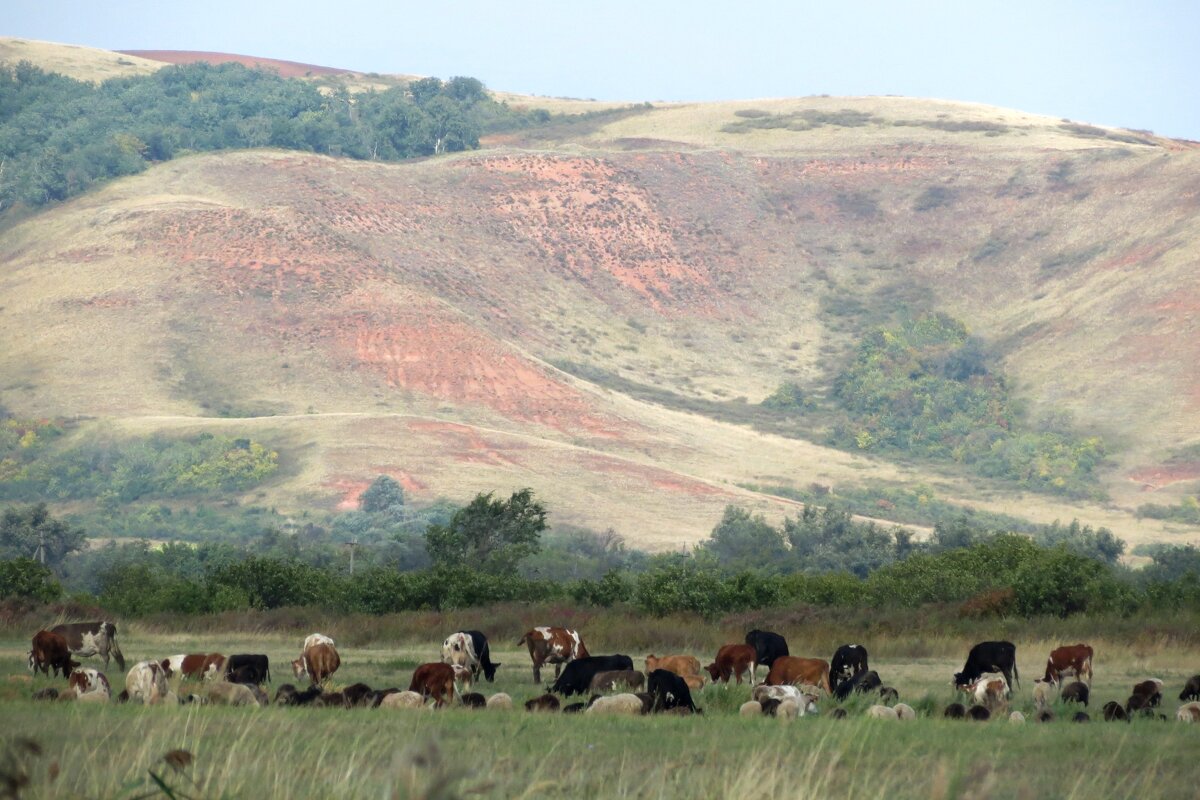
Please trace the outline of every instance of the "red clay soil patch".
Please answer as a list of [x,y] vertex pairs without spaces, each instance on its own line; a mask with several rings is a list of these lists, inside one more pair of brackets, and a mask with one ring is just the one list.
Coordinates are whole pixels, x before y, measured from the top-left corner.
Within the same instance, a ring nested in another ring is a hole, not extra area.
[[[337,511],[350,511],[359,509],[361,496],[374,481],[348,477],[337,477],[326,481],[321,485],[338,491],[339,500],[336,506]],[[428,490],[428,485],[407,472],[386,467],[371,466],[374,475],[388,475],[397,481],[408,495],[419,495]]]
[[582,460],[584,465],[593,472],[624,475],[638,483],[651,485],[662,490],[698,497],[724,496],[728,493],[707,483],[700,481],[660,468],[642,465],[623,460],[600,455],[588,455]]
[[1175,464],[1164,464],[1145,468],[1129,473],[1128,478],[1132,481],[1143,484],[1143,491],[1153,491],[1171,484],[1200,479],[1200,462],[1184,462]]
[[605,276],[645,299],[655,310],[664,311],[686,305],[708,306],[713,285],[707,274],[683,259],[672,234],[674,226],[660,215],[648,193],[610,163],[596,158],[568,158],[534,155],[508,155],[461,162],[466,167],[480,167],[507,180],[495,189],[491,210],[521,236],[531,241],[549,267],[601,292]]
[[490,407],[509,419],[528,421],[564,431],[585,431],[592,434],[615,435],[614,426],[595,413],[585,395],[554,378],[548,370],[466,323],[456,319],[448,319],[436,310],[406,309],[383,320],[372,315],[359,315],[341,327],[342,344],[359,364],[382,374],[389,386],[452,402]]
[[439,451],[460,462],[509,467],[524,467],[523,463],[506,451],[525,449],[514,441],[502,446],[487,440],[479,430],[470,426],[454,423],[421,420],[411,422],[408,427],[415,433],[431,434],[442,442]]
[[117,52],[128,55],[171,64],[184,64],[207,63],[215,65],[235,63],[251,68],[257,68],[278,73],[281,77],[290,78],[325,75],[349,74],[352,70],[326,67],[290,61],[233,54],[201,51],[153,50],[126,50]]

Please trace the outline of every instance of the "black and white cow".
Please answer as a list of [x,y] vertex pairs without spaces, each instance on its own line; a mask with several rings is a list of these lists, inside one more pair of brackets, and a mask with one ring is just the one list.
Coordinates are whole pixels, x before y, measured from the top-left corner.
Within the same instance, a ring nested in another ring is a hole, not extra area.
[[998,672],[1002,674],[1010,692],[1015,681],[1019,687],[1019,677],[1016,661],[1016,648],[1013,643],[1005,641],[988,641],[979,643],[972,647],[962,671],[955,674],[953,683],[958,687],[964,687],[973,683],[985,673]]
[[501,664],[491,662],[488,640],[482,632],[476,630],[456,632],[447,637],[442,646],[442,662],[467,667],[476,675],[482,672],[487,681],[493,682],[496,670]]
[[836,692],[840,683],[850,680],[856,675],[869,669],[868,658],[868,652],[864,646],[856,644],[845,644],[837,648],[831,661],[830,672],[831,691]]
[[125,661],[116,638],[117,630],[113,623],[105,621],[61,624],[52,628],[51,632],[61,635],[66,641],[72,654],[79,657],[102,656],[106,670],[111,656],[115,659],[120,670],[125,670]]
[[657,712],[670,711],[677,708],[685,708],[694,713],[701,713],[695,705],[688,686],[684,679],[674,673],[667,670],[659,669],[651,672],[648,678],[647,689],[652,698],[652,711]]

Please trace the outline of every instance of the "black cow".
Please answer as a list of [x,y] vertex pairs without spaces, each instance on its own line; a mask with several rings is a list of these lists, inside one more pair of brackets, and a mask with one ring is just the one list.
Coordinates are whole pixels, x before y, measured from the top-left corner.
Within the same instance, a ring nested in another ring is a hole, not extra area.
[[868,670],[868,653],[865,647],[855,644],[846,644],[839,647],[835,652],[831,661],[830,672],[831,691],[836,692],[840,683],[850,680],[859,674]]
[[490,650],[487,638],[482,632],[476,630],[462,631],[471,637],[473,648],[477,659],[487,681],[494,682],[494,678],[497,668],[502,664],[490,662]]
[[687,684],[683,678],[668,670],[658,669],[650,673],[647,684],[648,692],[652,698],[652,711],[656,712],[667,711],[677,708],[687,708],[693,713],[702,713],[696,708]]
[[777,658],[789,655],[788,645],[784,637],[777,633],[755,629],[746,634],[745,643],[755,648],[756,654],[756,663],[770,667]]
[[954,679],[955,685],[959,687],[967,686],[975,681],[982,675],[989,672],[1002,672],[1010,692],[1015,682],[1019,687],[1019,676],[1016,663],[1016,648],[1013,643],[1004,641],[988,641],[977,644],[970,649],[965,666],[962,671],[955,674]]
[[1200,700],[1200,675],[1195,675],[1188,679],[1182,692],[1179,697],[1180,701]]
[[550,692],[567,696],[578,694],[582,695],[588,693],[593,678],[599,672],[615,670],[633,670],[632,658],[620,654],[608,656],[590,656],[576,659],[568,663],[559,677],[551,687]]
[[256,685],[265,682],[270,682],[269,663],[268,656],[256,654],[237,654],[231,656],[226,660],[225,671],[226,680],[230,682]]
[[882,682],[877,672],[872,669],[857,673],[854,677],[839,684],[832,694],[838,700],[844,700],[853,692],[864,693],[880,689]]

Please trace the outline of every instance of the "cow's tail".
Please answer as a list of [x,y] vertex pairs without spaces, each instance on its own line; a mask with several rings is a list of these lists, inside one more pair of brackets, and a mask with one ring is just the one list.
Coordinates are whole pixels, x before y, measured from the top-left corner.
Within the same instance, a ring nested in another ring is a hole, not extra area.
[[1014,657],[1013,672],[1014,682],[1017,688],[1021,687],[1020,686],[1019,679],[1019,675],[1017,663]]
[[525,645],[529,636],[528,632],[523,635],[516,645],[518,647]]
[[118,667],[121,671],[125,671],[125,659],[118,643],[116,626],[112,623],[106,623],[111,655],[116,660]]

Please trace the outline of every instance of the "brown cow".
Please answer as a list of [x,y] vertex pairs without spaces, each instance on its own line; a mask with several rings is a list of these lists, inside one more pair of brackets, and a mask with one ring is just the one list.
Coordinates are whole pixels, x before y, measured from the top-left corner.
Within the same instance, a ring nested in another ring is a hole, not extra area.
[[749,673],[751,682],[755,681],[755,675],[757,664],[756,652],[753,646],[742,644],[727,644],[720,648],[713,663],[705,667],[713,681],[723,681],[727,687],[731,676],[735,677],[737,684],[741,685],[743,674]]
[[408,690],[421,694],[425,698],[434,698],[434,707],[438,709],[454,699],[454,671],[451,665],[438,662],[424,663],[416,668]]
[[44,630],[35,634],[32,640],[29,658],[29,669],[35,673],[40,670],[44,674],[49,675],[51,670],[56,674],[67,677],[73,669],[82,665],[71,659],[71,652],[66,640],[62,635]]
[[329,678],[340,666],[340,657],[335,647],[329,644],[319,643],[305,649],[301,657],[293,661],[292,665],[295,676],[299,680],[307,676],[313,685],[325,683]]
[[202,654],[183,654],[172,656],[159,662],[161,666],[173,675],[180,675],[182,680],[215,680],[224,673],[224,667],[225,657],[219,653]]
[[523,635],[516,646],[526,645],[533,664],[533,674],[535,683],[541,683],[540,671],[543,664],[550,663],[555,664],[555,680],[558,680],[562,665],[576,659],[589,657],[589,653],[577,631],[558,627],[539,626],[532,629]]
[[1050,652],[1047,662],[1046,671],[1042,681],[1051,681],[1061,685],[1063,677],[1074,676],[1079,680],[1090,684],[1092,680],[1092,670],[1093,648],[1085,644],[1080,644],[1059,647]]
[[657,669],[665,669],[681,677],[696,676],[700,675],[701,665],[698,658],[688,655],[681,655],[665,656],[660,658],[650,654],[645,657],[645,674],[649,674]]
[[821,659],[804,658],[793,656],[781,656],[774,661],[764,682],[769,685],[788,685],[811,684],[830,692],[829,663]]

